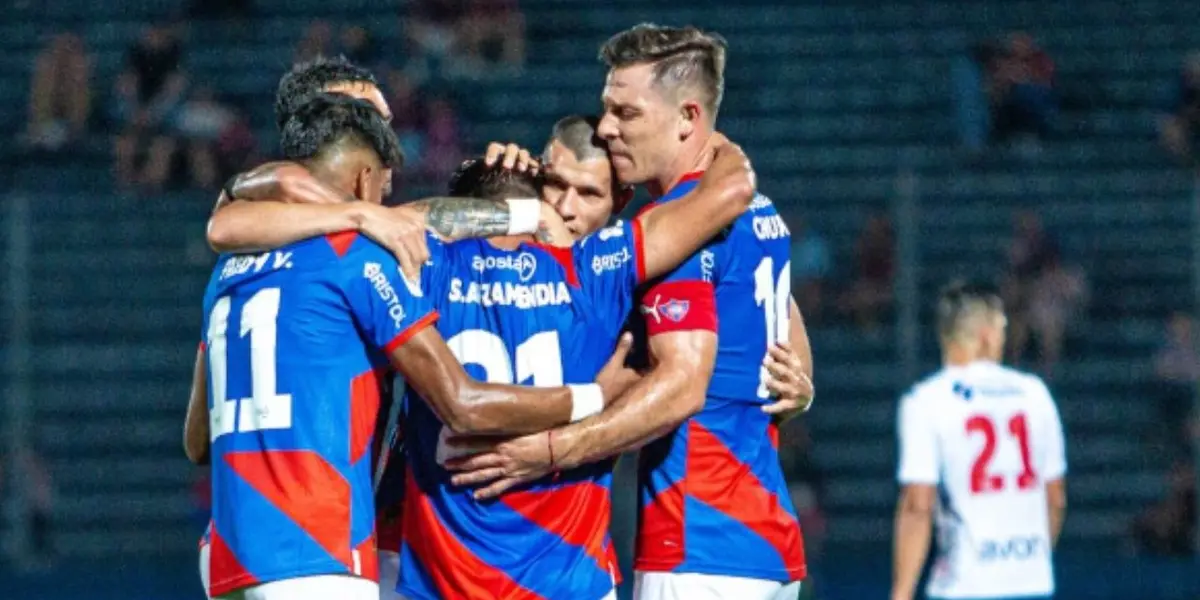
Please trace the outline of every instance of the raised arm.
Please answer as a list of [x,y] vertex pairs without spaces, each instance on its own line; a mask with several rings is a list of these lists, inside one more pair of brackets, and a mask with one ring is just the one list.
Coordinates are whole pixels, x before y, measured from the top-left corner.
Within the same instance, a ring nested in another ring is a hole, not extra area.
[[[475,237],[540,233],[564,229],[558,216],[533,199],[498,201],[472,198],[435,197],[392,208],[360,202],[320,181],[302,166],[288,161],[267,164],[232,179],[223,192],[208,225],[207,240],[215,252],[252,252],[273,249],[308,238],[346,230],[357,230],[378,242],[398,258],[407,273],[415,274],[428,257],[425,232],[430,231],[449,241]],[[230,197],[249,202],[229,202]]]
[[392,363],[451,431],[457,434],[492,435],[531,433],[576,421],[603,410],[605,393],[613,393],[612,383],[608,382],[614,369],[606,369],[594,384],[540,388],[482,383],[470,378],[435,328],[426,326],[389,352]]
[[695,190],[680,200],[658,205],[642,213],[637,217],[644,235],[645,276],[649,280],[672,270],[739,217],[751,203],[755,195],[755,176],[747,157],[737,145],[726,142],[716,148],[713,161]]
[[201,345],[197,351],[194,368],[192,386],[185,421],[183,443],[186,456],[193,464],[200,465],[208,464],[210,447],[209,432],[209,419],[207,401],[207,363],[205,347]]

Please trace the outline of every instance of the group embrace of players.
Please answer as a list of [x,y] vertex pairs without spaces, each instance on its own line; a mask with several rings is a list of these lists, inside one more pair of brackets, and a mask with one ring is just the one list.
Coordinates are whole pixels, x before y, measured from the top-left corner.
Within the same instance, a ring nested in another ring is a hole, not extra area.
[[[614,36],[600,50],[608,71],[599,117],[569,116],[555,124],[540,161],[514,146],[495,145],[452,175],[448,195],[385,209],[381,204],[403,159],[382,94],[370,73],[339,58],[298,65],[280,81],[276,110],[284,159],[237,176],[226,185],[209,225],[208,240],[221,254],[204,296],[204,320],[185,432],[188,457],[212,464],[213,518],[201,544],[201,575],[210,599],[615,599],[616,562],[608,530],[613,459],[640,448],[635,594],[639,600],[794,599],[806,571],[802,538],[778,459],[778,422],[807,409],[813,396],[808,338],[790,293],[790,233],[769,199],[756,192],[755,176],[742,150],[714,130],[723,90],[725,40],[697,29],[639,25]],[[655,201],[630,221],[611,221],[640,184]]]

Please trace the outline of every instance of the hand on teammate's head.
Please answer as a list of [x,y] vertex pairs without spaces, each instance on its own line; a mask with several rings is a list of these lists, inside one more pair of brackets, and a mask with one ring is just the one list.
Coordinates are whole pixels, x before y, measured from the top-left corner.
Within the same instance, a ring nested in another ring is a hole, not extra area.
[[491,166],[500,163],[504,169],[513,170],[520,172],[528,171],[535,175],[539,173],[541,166],[537,158],[526,149],[512,143],[503,144],[498,142],[491,142],[488,146],[485,156],[485,164]]

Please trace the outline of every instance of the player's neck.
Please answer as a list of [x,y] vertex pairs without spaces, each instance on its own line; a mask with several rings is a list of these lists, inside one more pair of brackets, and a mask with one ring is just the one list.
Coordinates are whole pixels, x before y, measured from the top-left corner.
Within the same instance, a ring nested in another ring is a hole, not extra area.
[[679,152],[663,174],[647,185],[648,191],[656,198],[663,196],[681,181],[688,174],[706,169],[711,159],[708,152],[708,142],[713,132],[709,131],[700,132],[685,141]]
[[982,348],[977,345],[962,345],[956,344],[945,348],[943,355],[943,364],[947,367],[964,367],[977,362],[994,362],[982,352]]
[[531,243],[535,241],[534,237],[530,235],[519,235],[517,236],[502,236],[492,237],[487,239],[488,243],[497,248],[504,250],[515,250],[523,243]]

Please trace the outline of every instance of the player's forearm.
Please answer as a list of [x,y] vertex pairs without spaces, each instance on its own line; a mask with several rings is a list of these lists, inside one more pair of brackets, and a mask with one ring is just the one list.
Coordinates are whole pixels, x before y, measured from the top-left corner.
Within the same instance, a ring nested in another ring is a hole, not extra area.
[[346,230],[356,230],[362,227],[370,207],[358,202],[332,205],[312,204],[288,204],[277,202],[235,202],[215,213],[208,224],[207,241],[215,252],[249,252],[275,249],[300,240]]
[[659,364],[602,412],[596,416],[557,430],[553,437],[555,460],[559,468],[568,469],[634,450],[669,433],[702,408],[708,380],[707,376],[694,375],[689,369],[667,364]]
[[917,584],[930,546],[931,534],[931,517],[928,513],[906,510],[902,506],[897,512],[895,521],[892,595],[891,600],[911,600],[914,596]]
[[499,201],[477,198],[443,197],[432,197],[406,204],[424,215],[427,227],[446,240],[456,240],[537,233],[540,220],[538,202],[533,200]]
[[794,298],[790,298],[789,342],[799,358],[802,362],[802,369],[811,381],[813,375],[813,358],[810,341],[804,319]]
[[184,438],[183,442],[186,456],[193,464],[202,465],[207,464],[209,459],[209,427],[207,401],[207,368],[205,352],[202,348],[198,350],[195,362],[192,387],[185,419]]
[[1047,505],[1050,540],[1053,548],[1057,545],[1064,523],[1067,504],[1064,480],[1059,479],[1048,483],[1046,487],[1047,491]]
[[472,382],[464,386],[457,403],[461,408],[455,418],[456,424],[450,427],[456,434],[487,435],[519,435],[551,429],[571,422],[574,403],[572,391],[569,387],[539,388],[479,383]]
[[685,260],[711,239],[735,221],[748,207],[754,196],[754,187],[741,183],[732,183],[723,187],[702,184],[694,192],[677,201],[657,206],[641,214],[638,218],[643,231],[643,244],[646,278],[651,279],[669,271]]
[[437,331],[431,327],[425,327],[400,346],[392,350],[391,361],[417,393],[453,433],[463,435],[514,435],[546,430],[600,411],[604,405],[603,393],[591,386],[576,388],[568,387],[540,388],[480,383],[470,378]]
[[355,201],[354,197],[339,190],[319,180],[303,166],[293,162],[280,161],[265,164],[234,177],[227,189],[234,200],[269,201],[299,204],[338,204]]

